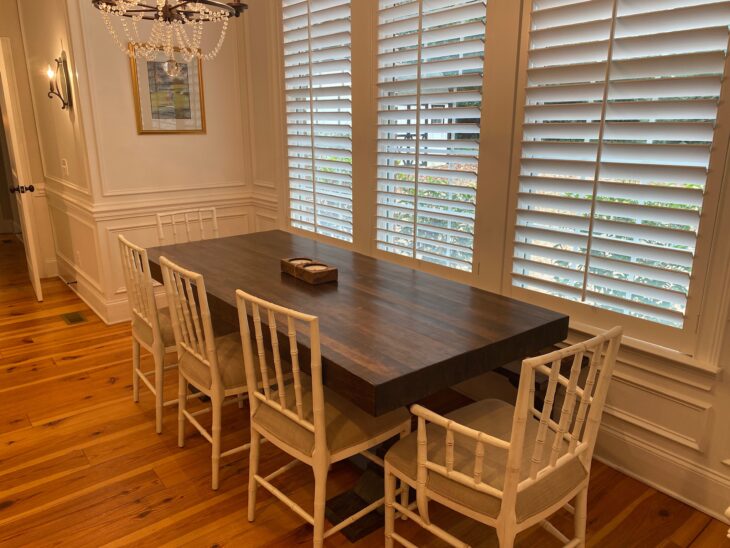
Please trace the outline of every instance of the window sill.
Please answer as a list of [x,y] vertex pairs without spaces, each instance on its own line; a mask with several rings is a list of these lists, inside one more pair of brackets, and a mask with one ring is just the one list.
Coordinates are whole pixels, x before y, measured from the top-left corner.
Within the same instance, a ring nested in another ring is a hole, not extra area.
[[[702,361],[684,353],[639,339],[631,337],[624,336],[622,340],[622,345],[636,351],[669,361],[674,364],[686,367],[696,372],[715,377],[720,375],[721,369],[715,365]],[[604,330],[580,322],[570,321],[570,328],[571,332],[567,340],[571,343],[579,342],[581,335],[594,336]]]

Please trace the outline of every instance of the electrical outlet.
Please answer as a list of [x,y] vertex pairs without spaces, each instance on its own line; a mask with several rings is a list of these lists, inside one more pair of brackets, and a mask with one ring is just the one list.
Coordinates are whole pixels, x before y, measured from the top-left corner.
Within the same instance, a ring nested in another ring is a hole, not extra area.
[[69,167],[67,159],[63,158],[60,163],[61,163],[62,174],[67,177],[69,174]]

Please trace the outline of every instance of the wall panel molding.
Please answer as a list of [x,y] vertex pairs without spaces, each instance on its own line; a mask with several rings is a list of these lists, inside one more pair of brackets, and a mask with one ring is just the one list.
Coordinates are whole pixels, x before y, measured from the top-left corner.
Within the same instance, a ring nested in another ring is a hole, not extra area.
[[671,388],[650,383],[627,374],[619,370],[614,373],[613,380],[632,387],[638,390],[644,391],[658,397],[669,400],[697,412],[704,412],[711,408],[711,404],[699,399],[684,394],[677,390]]
[[175,186],[171,187],[142,189],[136,189],[128,191],[114,190],[106,190],[103,195],[108,198],[112,198],[143,195],[155,195],[165,196],[169,193],[178,193],[196,191],[207,191],[219,189],[244,188],[247,186],[245,182],[241,180],[218,182],[214,181],[198,183],[194,188],[188,185]]
[[681,445],[703,454],[704,450],[697,439],[690,437],[658,424],[645,419],[636,415],[607,404],[604,409],[604,414],[611,416],[619,420],[639,428],[645,431],[663,438],[668,441]]

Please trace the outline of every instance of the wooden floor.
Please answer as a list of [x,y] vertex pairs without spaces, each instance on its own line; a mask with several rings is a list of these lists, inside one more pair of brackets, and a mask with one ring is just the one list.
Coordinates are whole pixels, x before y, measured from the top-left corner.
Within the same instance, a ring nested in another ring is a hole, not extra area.
[[[253,525],[246,520],[247,454],[237,455],[224,461],[219,492],[210,491],[209,444],[190,430],[185,449],[177,448],[174,411],[168,408],[162,436],[154,433],[152,397],[143,390],[140,404],[131,402],[131,344],[128,325],[105,326],[61,280],[45,280],[43,286],[46,301],[37,304],[28,283],[22,247],[13,237],[0,236],[0,546],[49,545],[98,546],[144,545],[197,546],[305,546],[311,544],[311,528],[266,492],[260,489],[257,520]],[[727,547],[726,525],[601,464],[595,463],[591,480],[588,529],[589,545],[619,547],[642,546]],[[476,526],[440,508],[433,518],[476,546],[496,546],[495,534],[488,528]],[[311,511],[313,479],[307,467],[297,467],[275,482]],[[224,449],[248,439],[247,411],[229,405],[224,414]],[[350,488],[359,474],[353,465],[345,462],[332,468],[329,496]],[[518,547],[555,547],[558,543],[540,528],[521,534]],[[262,446],[262,471],[265,475],[288,460],[269,444]],[[441,545],[409,522],[398,522],[396,527],[420,546]],[[382,529],[359,541],[355,546],[382,546]],[[68,326],[59,315],[79,311],[87,322]],[[327,546],[353,546],[339,534],[327,540]],[[570,532],[567,515],[558,515],[554,523]]]

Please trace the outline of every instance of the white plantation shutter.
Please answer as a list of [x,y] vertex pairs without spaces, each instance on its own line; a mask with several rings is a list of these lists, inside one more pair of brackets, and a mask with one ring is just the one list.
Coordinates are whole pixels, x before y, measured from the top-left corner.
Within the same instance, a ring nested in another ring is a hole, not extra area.
[[533,5],[513,271],[514,285],[672,326],[683,327],[728,41],[730,2],[703,0],[534,0]]
[[471,271],[474,227],[481,109],[486,3],[482,0],[379,0],[378,104],[377,247],[382,250],[466,271]]
[[347,241],[352,242],[352,118],[351,109],[350,0],[283,0],[283,24],[289,179],[289,206],[291,226]]

